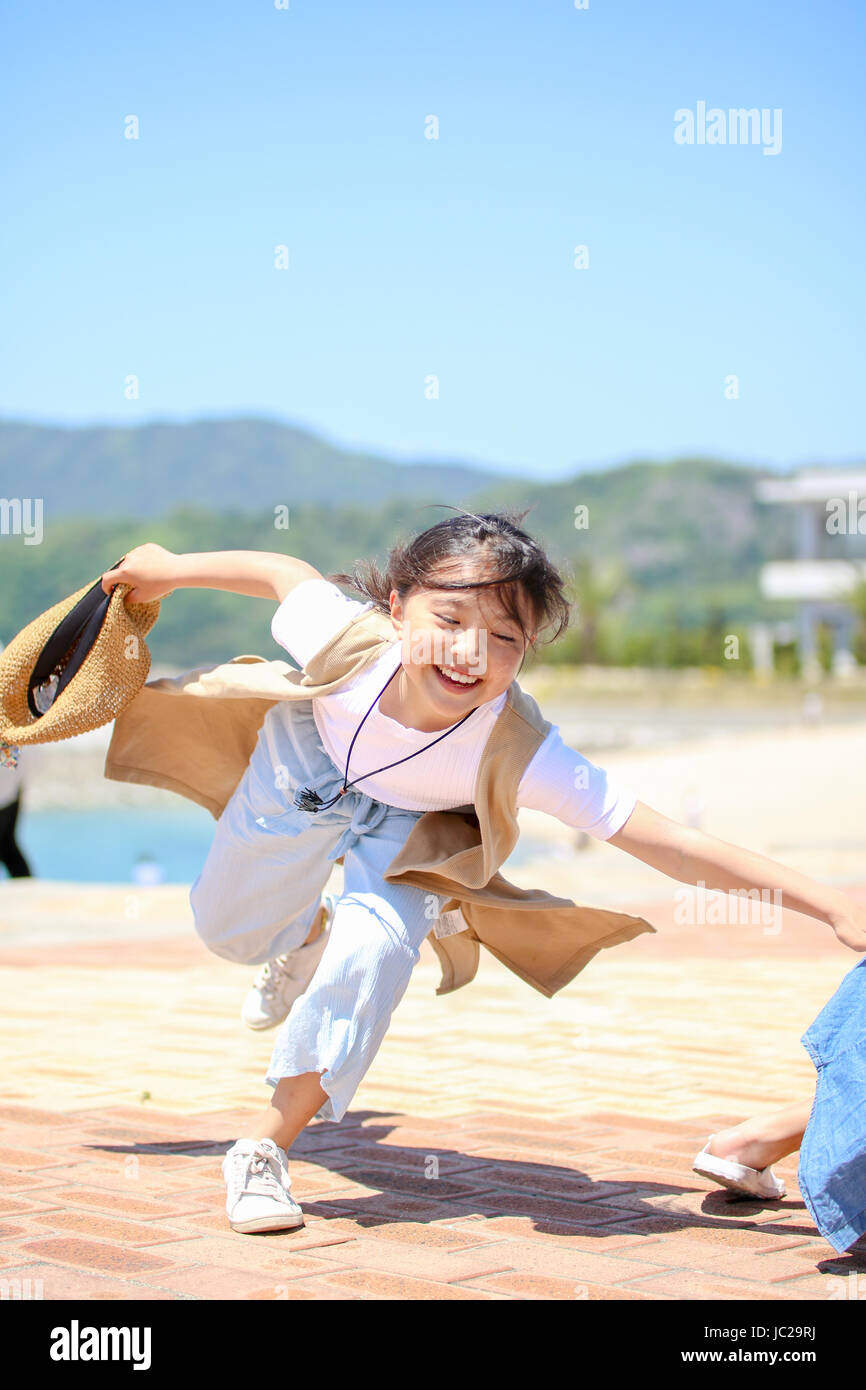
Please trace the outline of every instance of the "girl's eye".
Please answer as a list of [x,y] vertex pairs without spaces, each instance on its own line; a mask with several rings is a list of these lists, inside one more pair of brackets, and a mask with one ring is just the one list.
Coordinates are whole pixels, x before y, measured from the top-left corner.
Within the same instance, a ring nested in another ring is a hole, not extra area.
[[[507,635],[493,633],[494,636],[513,645],[515,644],[516,639]],[[449,616],[440,614],[434,615],[449,623],[457,623],[458,620]]]

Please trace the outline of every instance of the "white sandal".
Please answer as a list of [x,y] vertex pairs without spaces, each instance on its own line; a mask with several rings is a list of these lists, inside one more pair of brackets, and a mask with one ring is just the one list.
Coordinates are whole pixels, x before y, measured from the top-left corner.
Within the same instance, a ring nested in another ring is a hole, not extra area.
[[757,1170],[730,1159],[710,1154],[709,1147],[716,1135],[711,1135],[694,1161],[693,1171],[711,1179],[732,1190],[749,1195],[776,1200],[785,1196],[787,1190],[783,1181],[775,1176],[770,1166]]

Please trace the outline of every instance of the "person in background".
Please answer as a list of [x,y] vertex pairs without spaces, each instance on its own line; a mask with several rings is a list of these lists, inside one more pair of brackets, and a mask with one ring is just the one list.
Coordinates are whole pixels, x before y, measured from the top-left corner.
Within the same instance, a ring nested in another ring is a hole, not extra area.
[[21,792],[23,781],[21,762],[22,755],[19,751],[19,765],[13,768],[0,767],[0,860],[5,866],[10,877],[23,877],[32,876],[28,863],[16,841],[16,824],[21,804]]
[[[24,780],[23,775],[24,750],[19,748],[17,765],[13,767],[0,766],[0,860],[5,866],[10,877],[23,877],[32,876],[30,868],[16,841],[16,824],[21,805],[21,792]],[[5,643],[0,642],[0,652],[4,649]]]

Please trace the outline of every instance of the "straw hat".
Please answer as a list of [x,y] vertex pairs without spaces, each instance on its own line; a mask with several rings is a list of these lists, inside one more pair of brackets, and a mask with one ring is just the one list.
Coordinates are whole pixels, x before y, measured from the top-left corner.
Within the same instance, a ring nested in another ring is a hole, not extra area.
[[16,746],[62,740],[99,727],[113,720],[145,684],[152,660],[144,638],[157,620],[161,601],[126,604],[125,595],[133,586],[119,582],[107,595],[102,588],[101,577],[51,607],[22,629],[0,653],[0,761],[11,766],[17,761]]

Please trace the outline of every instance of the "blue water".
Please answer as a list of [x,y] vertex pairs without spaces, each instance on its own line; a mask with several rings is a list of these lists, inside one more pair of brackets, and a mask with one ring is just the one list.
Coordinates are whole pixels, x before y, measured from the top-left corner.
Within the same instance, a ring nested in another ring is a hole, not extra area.
[[[83,810],[23,811],[18,820],[17,839],[34,875],[42,879],[117,883],[146,882],[191,883],[199,874],[211,844],[217,823],[208,811],[191,803],[189,807],[160,811],[126,808]],[[140,877],[136,879],[136,862],[144,859],[138,870]],[[0,866],[0,879],[6,873]]]
[[[217,823],[207,811],[191,803],[174,810],[150,810],[126,808],[83,810],[23,811],[19,818],[17,840],[35,876],[48,880],[113,883],[154,882],[191,884],[200,872],[212,842]],[[539,846],[524,835],[507,863],[513,868]],[[0,882],[6,878],[5,869],[0,865]]]

